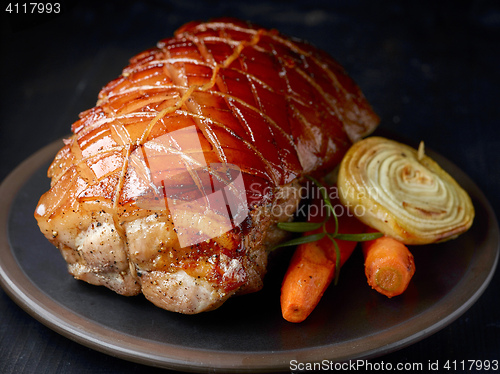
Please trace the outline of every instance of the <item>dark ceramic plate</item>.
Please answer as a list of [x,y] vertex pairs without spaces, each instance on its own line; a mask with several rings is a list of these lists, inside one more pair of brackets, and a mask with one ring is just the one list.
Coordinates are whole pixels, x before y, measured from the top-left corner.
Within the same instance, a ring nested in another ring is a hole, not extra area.
[[172,369],[191,371],[221,370],[230,372],[289,370],[291,360],[302,362],[315,362],[324,360],[341,361],[379,356],[411,344],[446,326],[467,310],[479,297],[487,286],[494,272],[498,258],[499,238],[498,225],[491,207],[478,187],[462,172],[443,157],[430,153],[470,194],[476,209],[476,217],[473,227],[458,239],[446,243],[413,248],[417,270],[410,286],[403,296],[389,299],[374,292],[366,284],[360,251],[356,252],[343,268],[339,285],[328,289],[320,304],[310,317],[303,324],[290,324],[282,319],[279,304],[279,291],[281,279],[286,268],[290,251],[277,254],[272,258],[264,290],[258,293],[232,299],[216,311],[190,316],[175,314],[156,308],[141,296],[126,298],[105,289],[74,280],[67,272],[65,264],[58,251],[39,232],[33,214],[38,198],[49,186],[46,170],[55,153],[62,144],[58,141],[39,151],[19,166],[0,186],[0,278],[3,288],[22,308],[44,324],[63,335],[93,349],[136,362]]

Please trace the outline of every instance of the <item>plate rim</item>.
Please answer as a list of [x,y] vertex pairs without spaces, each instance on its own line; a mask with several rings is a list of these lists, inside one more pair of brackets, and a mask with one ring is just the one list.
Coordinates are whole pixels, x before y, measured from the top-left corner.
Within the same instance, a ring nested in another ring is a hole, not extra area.
[[[14,256],[9,243],[8,224],[12,203],[18,191],[26,182],[31,175],[52,158],[63,145],[62,139],[58,139],[37,151],[16,167],[2,182],[0,188],[0,240],[0,284],[11,299],[36,320],[63,336],[92,349],[126,360],[142,364],[169,369],[196,372],[208,368],[217,371],[247,372],[288,370],[292,357],[299,362],[319,362],[331,356],[332,344],[320,347],[295,349],[282,352],[242,352],[212,351],[199,348],[177,347],[171,344],[163,344],[168,352],[161,354],[157,353],[158,343],[109,329],[103,333],[91,329],[95,322],[74,313],[45,293],[28,278]],[[360,348],[359,340],[376,341],[380,333],[367,337],[358,338],[344,343],[343,353],[338,352],[334,361],[344,361],[358,359],[367,359],[386,354],[405,347],[425,338],[442,329],[457,319],[477,301],[489,284],[495,272],[500,254],[500,242],[498,224],[494,211],[482,191],[468,175],[447,159],[431,150],[425,150],[431,157],[445,160],[447,164],[447,171],[453,175],[457,173],[466,178],[474,193],[485,210],[488,222],[495,230],[489,230],[488,243],[496,248],[493,261],[488,273],[475,282],[480,284],[471,292],[455,295],[457,291],[446,294],[444,298],[433,306],[445,305],[441,320],[435,315],[426,325],[426,329],[412,328],[412,322],[428,319],[429,310],[386,330],[382,334],[397,332],[395,340],[384,345],[382,349],[371,344],[368,350]],[[453,296],[458,296],[463,302],[458,308],[446,307],[446,301]],[[470,265],[465,271],[470,271]]]

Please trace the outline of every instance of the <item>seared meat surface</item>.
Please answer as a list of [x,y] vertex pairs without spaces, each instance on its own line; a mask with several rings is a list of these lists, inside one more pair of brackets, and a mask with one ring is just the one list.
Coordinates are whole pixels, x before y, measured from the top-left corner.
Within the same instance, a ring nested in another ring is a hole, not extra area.
[[62,253],[73,276],[93,284],[105,286],[123,295],[135,295],[141,292],[154,304],[168,310],[190,314],[215,309],[232,295],[256,291],[262,288],[269,250],[285,237],[275,224],[292,219],[301,197],[300,189],[304,174],[319,174],[336,166],[351,144],[374,129],[378,120],[360,90],[332,58],[307,43],[287,38],[279,33],[236,20],[221,19],[204,23],[194,22],[181,27],[172,38],[160,41],[157,46],[133,57],[120,76],[102,89],[95,107],[82,113],[72,127],[73,133],[56,156],[48,172],[52,187],[40,199],[35,215],[42,232]]

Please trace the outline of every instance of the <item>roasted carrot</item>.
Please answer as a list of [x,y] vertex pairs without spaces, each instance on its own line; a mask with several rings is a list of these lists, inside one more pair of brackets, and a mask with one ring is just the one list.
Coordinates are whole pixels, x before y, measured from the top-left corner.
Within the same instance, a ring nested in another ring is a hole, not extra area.
[[371,287],[380,293],[390,298],[402,294],[408,286],[411,279],[415,272],[415,267],[413,255],[404,244],[399,241],[385,236],[374,240],[367,241],[362,244],[363,252],[365,260],[365,272],[368,283]]
[[[281,292],[281,305],[283,318],[288,321],[297,323],[305,320],[318,304],[323,294],[335,276],[336,264],[336,251],[332,240],[326,236],[319,240],[299,245],[293,255],[282,283]],[[356,218],[348,215],[346,210],[344,214],[338,216],[338,223],[339,231],[344,234],[354,234],[364,232],[367,227]],[[340,268],[353,252],[357,242],[335,239],[340,251]],[[335,229],[335,221],[332,216],[326,224],[327,231],[332,233]],[[323,227],[307,232],[303,235],[319,234],[323,231]],[[319,217],[311,217],[308,221],[317,222]]]

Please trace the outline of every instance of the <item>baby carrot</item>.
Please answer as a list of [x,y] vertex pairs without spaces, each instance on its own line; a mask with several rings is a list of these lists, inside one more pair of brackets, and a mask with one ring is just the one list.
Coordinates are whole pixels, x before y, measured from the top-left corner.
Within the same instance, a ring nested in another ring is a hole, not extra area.
[[[283,318],[288,321],[297,323],[305,320],[316,306],[321,298],[326,289],[333,279],[335,267],[335,261],[329,258],[320,246],[318,242],[314,242],[299,245],[294,254],[284,278],[281,289],[281,305]],[[321,240],[329,240],[327,237]]]
[[[326,236],[317,241],[300,244],[295,251],[283,280],[281,290],[281,305],[283,318],[288,321],[297,323],[305,320],[318,304],[323,294],[335,276],[336,264],[336,252],[334,244],[330,238]],[[366,227],[357,218],[344,214],[338,217],[338,226],[341,233],[346,234],[364,233]],[[358,242],[335,239],[340,251],[340,268],[352,253]],[[326,224],[326,230],[332,233],[335,229],[335,221],[332,216]],[[323,230],[323,226],[321,228],[305,233],[305,235],[320,234]],[[317,218],[309,220],[317,223]]]
[[374,240],[367,241],[362,244],[363,252],[365,260],[365,272],[368,283],[371,287],[380,293],[390,298],[402,294],[406,289],[415,271],[415,266],[413,256],[406,246],[399,241],[385,236]]

